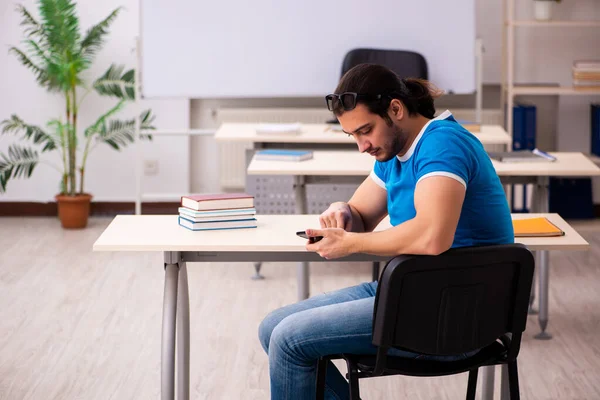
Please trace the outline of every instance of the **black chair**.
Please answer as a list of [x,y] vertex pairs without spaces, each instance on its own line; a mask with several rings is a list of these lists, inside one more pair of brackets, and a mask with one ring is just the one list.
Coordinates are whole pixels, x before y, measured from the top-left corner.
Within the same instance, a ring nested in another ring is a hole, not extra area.
[[416,52],[401,50],[392,50],[376,49],[360,48],[349,51],[345,56],[343,61],[341,74],[344,75],[348,70],[357,65],[363,63],[369,63],[382,65],[392,70],[401,78],[406,78],[411,77],[415,78],[428,79],[428,69],[426,60],[422,55]]
[[[475,400],[478,367],[507,363],[511,400],[519,400],[517,361],[522,333],[525,329],[534,268],[534,259],[530,251],[520,244],[504,245],[452,249],[438,256],[398,256],[388,262],[381,276],[375,300],[372,341],[377,348],[377,355],[345,354],[329,356],[319,361],[317,377],[317,399],[323,399],[326,367],[328,359],[343,358],[347,364],[351,399],[359,400],[359,379],[386,375],[441,376],[469,372],[466,398]],[[444,361],[395,357],[387,354],[392,347],[426,355],[450,356],[482,350],[457,361]]]

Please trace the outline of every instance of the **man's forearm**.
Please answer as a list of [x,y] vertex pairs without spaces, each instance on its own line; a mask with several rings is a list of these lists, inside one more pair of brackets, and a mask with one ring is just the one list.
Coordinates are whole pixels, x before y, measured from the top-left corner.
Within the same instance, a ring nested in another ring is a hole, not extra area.
[[352,215],[352,227],[351,231],[354,232],[365,232],[365,225],[361,215],[360,214],[350,203],[347,203],[351,211]]
[[350,244],[352,248],[353,252],[370,254],[382,256],[394,256],[404,254],[416,254],[437,255],[449,249],[453,242],[446,240],[441,240],[443,236],[439,232],[435,232],[429,227],[432,225],[425,221],[414,218],[399,225],[383,231],[362,233],[354,233],[349,236]]

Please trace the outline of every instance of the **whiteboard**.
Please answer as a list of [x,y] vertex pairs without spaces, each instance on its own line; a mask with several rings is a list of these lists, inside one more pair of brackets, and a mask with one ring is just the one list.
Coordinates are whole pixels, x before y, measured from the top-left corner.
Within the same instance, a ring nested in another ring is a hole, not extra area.
[[333,91],[339,81],[342,62],[345,54],[355,48],[398,49],[416,51],[424,55],[428,63],[429,79],[440,88],[457,93],[471,93],[475,91],[475,0],[244,0],[141,0],[141,59],[142,92],[144,97],[230,98],[319,97]]

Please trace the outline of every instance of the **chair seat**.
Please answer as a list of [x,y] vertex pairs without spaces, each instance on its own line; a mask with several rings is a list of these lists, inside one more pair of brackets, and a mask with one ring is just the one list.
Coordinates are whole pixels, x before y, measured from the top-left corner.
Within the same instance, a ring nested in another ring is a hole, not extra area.
[[[387,358],[386,367],[383,375],[391,375],[398,374],[410,376],[435,376],[450,375],[469,371],[475,368],[486,365],[492,365],[504,361],[507,350],[503,344],[499,342],[495,342],[470,357],[454,361],[445,361],[421,359],[417,359],[389,356]],[[361,372],[368,376],[375,368],[376,355],[356,355],[346,354],[343,356],[355,362]]]

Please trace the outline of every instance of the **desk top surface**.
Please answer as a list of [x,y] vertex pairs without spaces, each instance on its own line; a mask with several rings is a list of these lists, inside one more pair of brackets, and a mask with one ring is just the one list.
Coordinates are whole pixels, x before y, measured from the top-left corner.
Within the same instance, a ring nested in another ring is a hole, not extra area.
[[[259,124],[253,123],[223,123],[215,133],[215,139],[218,141],[237,141],[265,143],[332,143],[355,144],[354,138],[347,136],[343,131],[334,131],[326,124],[302,124],[300,134],[257,134],[256,129]],[[498,125],[482,125],[480,132],[472,133],[484,144],[510,144],[512,140],[502,126]]]
[[[250,175],[295,175],[326,176],[366,176],[373,170],[374,158],[368,154],[350,150],[326,151],[313,151],[313,159],[298,162],[284,161],[269,161],[252,159],[246,172]],[[600,168],[582,153],[574,152],[555,152],[549,153],[557,157],[557,161],[549,162],[505,163],[491,160],[499,176],[568,176],[575,177],[600,176]]]
[[[296,231],[319,227],[318,215],[257,215],[258,228],[230,230],[192,231],[178,225],[177,215],[117,215],[93,245],[93,251],[173,251],[218,252],[301,252],[305,251],[306,240],[295,235]],[[557,214],[514,214],[513,219],[541,216],[545,216],[564,231],[566,235],[559,237],[517,238],[517,242],[522,243],[532,250],[586,250],[589,246],[588,242]],[[376,230],[382,230],[390,227],[388,218],[385,218]]]

